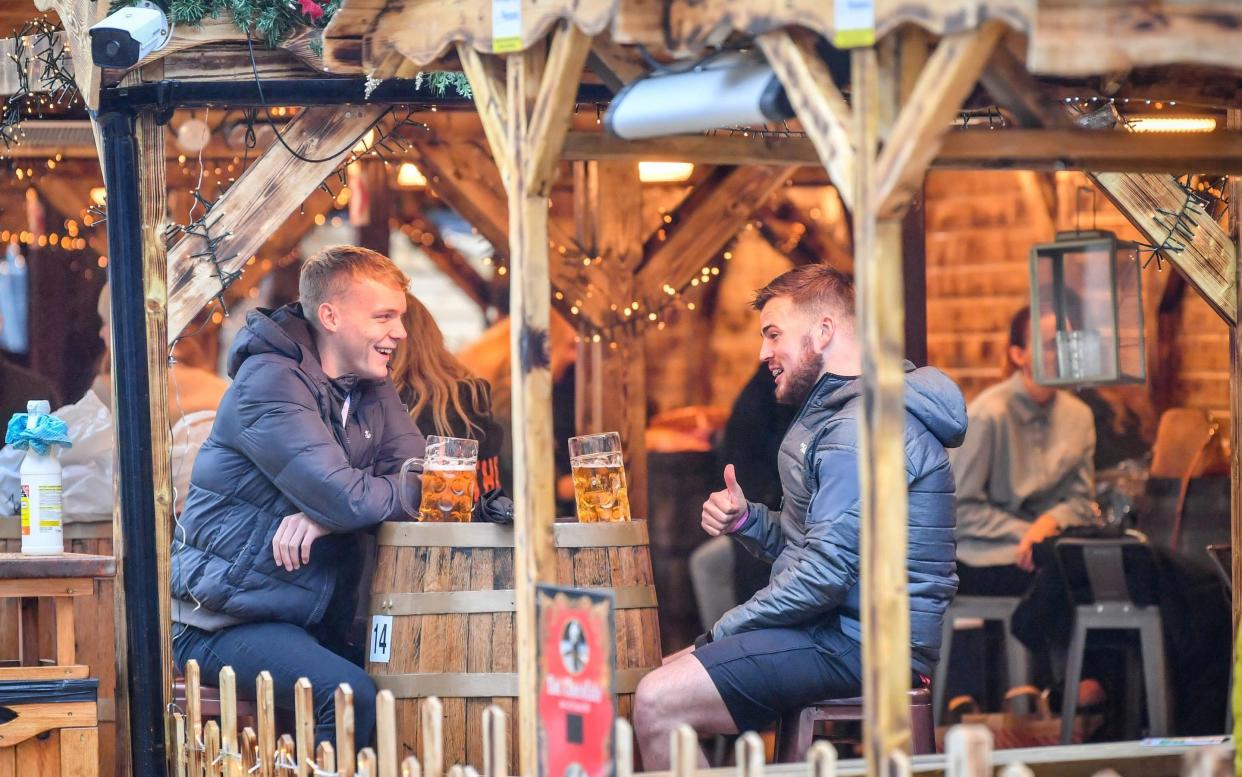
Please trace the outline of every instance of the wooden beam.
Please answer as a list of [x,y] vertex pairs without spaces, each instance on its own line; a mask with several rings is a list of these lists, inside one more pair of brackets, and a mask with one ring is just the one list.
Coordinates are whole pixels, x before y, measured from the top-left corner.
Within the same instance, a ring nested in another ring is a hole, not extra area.
[[458,56],[464,71],[470,81],[474,102],[496,165],[500,171],[502,181],[507,183],[513,179],[512,158],[515,150],[509,147],[506,133],[509,121],[506,87],[494,58],[483,56],[472,48],[463,44],[458,46]]
[[90,47],[89,28],[108,15],[109,4],[91,0],[35,0],[36,7],[42,11],[53,11],[60,17],[70,54],[75,56],[72,61],[74,77],[86,107],[91,110],[97,109],[102,76],[100,68],[96,67],[89,55]]
[[827,173],[841,195],[847,207],[851,207],[854,187],[854,149],[850,131],[851,113],[826,66],[815,50],[814,36],[778,30],[760,36],[757,40],[769,63],[784,85],[796,113],[809,136]]
[[596,36],[592,42],[587,66],[615,93],[629,83],[646,74],[648,68],[635,55],[631,49],[626,49],[612,41],[609,35],[606,33]]
[[[836,13],[838,4],[847,0],[756,0],[744,3],[696,0],[672,0],[666,3],[646,2],[622,3],[612,32],[619,42],[643,44],[654,51],[695,52],[724,41],[732,33],[740,33],[739,37],[752,37],[783,28],[804,27],[832,42],[837,32]],[[1000,20],[1013,29],[1026,32],[1033,26],[1036,4],[1027,0],[916,0],[876,0],[875,5],[875,37],[880,40],[906,24],[916,25],[938,36],[967,32],[990,20]]]
[[920,74],[913,91],[903,106],[877,162],[879,218],[896,217],[921,189],[926,170],[939,151],[952,119],[978,81],[979,75],[1003,29],[1000,22],[989,21],[974,31],[945,36]]
[[[556,25],[563,21],[572,24],[590,37],[605,30],[611,22],[618,0],[520,0],[521,33],[512,40],[493,42],[492,0],[436,0],[414,3],[390,3],[378,9],[368,0],[348,22],[354,33],[336,33],[334,22],[325,33],[325,57],[329,67],[359,60],[363,69],[369,71],[375,64],[375,57],[390,50],[399,52],[422,68],[439,59],[455,44],[463,44],[482,54],[516,51],[526,52],[543,41]],[[359,36],[356,31],[365,27],[367,31]]]
[[648,244],[644,263],[638,271],[635,287],[643,310],[655,310],[667,296],[664,286],[680,288],[692,279],[749,221],[754,213],[795,172],[793,167],[748,167],[715,171],[690,194],[674,215],[675,228],[668,230],[666,240]]
[[1242,6],[1231,0],[1199,0],[1195,2],[1115,3],[1082,3],[1075,0],[1040,0],[1026,60],[1032,72],[1057,76],[1087,76],[1160,65],[1189,64],[1236,68],[1238,50],[1242,47]]
[[[506,215],[509,205],[501,196],[504,185],[485,149],[473,142],[451,143],[416,139],[411,145],[409,154],[428,178],[431,190],[486,238],[501,256],[509,256],[509,226]],[[547,231],[551,256],[550,267],[551,281],[566,297],[565,312],[572,317],[570,306],[578,307],[578,315],[600,326],[607,318],[609,299],[606,294],[608,279],[593,263],[589,266],[582,264],[583,256],[574,237],[555,221],[549,221]]]
[[550,196],[564,140],[572,118],[572,107],[592,40],[572,23],[563,22],[553,33],[538,93],[531,111],[529,129],[530,137],[540,139],[531,147],[532,155],[524,159],[523,177],[528,181],[531,191],[546,197]]
[[[907,695],[910,683],[910,634],[906,560],[907,536],[907,490],[904,443],[904,316],[900,219],[878,219],[884,157],[876,158],[883,112],[876,49],[857,49],[851,54],[856,146],[854,236],[857,294],[856,329],[861,344],[863,421],[859,426],[860,530],[860,576],[863,581],[862,606],[864,745],[868,776],[908,773],[911,744]],[[890,145],[909,142],[899,129],[921,133],[919,125],[900,121],[889,131]],[[884,80],[895,88],[898,79],[891,77]],[[902,113],[920,102],[916,96]],[[929,66],[923,73],[943,71]]]
[[171,53],[161,58],[164,63],[168,79],[201,82],[217,81],[221,82],[254,81],[256,70],[261,81],[323,78],[323,72],[312,68],[305,61],[287,50],[255,46],[253,63],[249,49],[245,44],[223,43]]
[[[1234,661],[1235,667],[1242,656],[1237,650],[1238,627],[1242,614],[1242,523],[1242,412],[1238,412],[1242,405],[1242,325],[1235,319],[1230,329],[1230,387],[1231,543],[1231,588],[1232,632],[1235,649]],[[1242,221],[1234,208],[1229,211],[1229,233],[1232,238],[1235,251],[1233,278],[1242,278],[1242,265],[1237,257],[1242,257]],[[1242,109],[1229,109],[1226,116],[1228,130],[1235,132],[1242,128]],[[1234,178],[1229,181],[1231,203],[1242,195],[1242,182]],[[1242,284],[1234,282],[1234,311],[1242,305]],[[1234,716],[1238,714],[1235,698],[1229,698],[1229,704]]]
[[[1236,323],[1235,272],[1237,249],[1226,232],[1201,211],[1194,214],[1193,238],[1179,240],[1186,248],[1180,252],[1167,252],[1163,255],[1182,272],[1208,303],[1230,325]],[[1160,223],[1170,220],[1158,211],[1163,209],[1173,213],[1180,213],[1188,195],[1172,176],[1160,174],[1130,174],[1109,172],[1087,174],[1103,194],[1111,200],[1152,245],[1162,245],[1169,230]]]
[[[350,152],[358,137],[387,111],[387,105],[363,105],[342,110],[336,107],[310,108],[302,112],[283,132],[285,142],[298,153],[318,161],[308,162],[297,158],[282,144],[275,144],[248,168],[215,204],[208,215],[207,225],[212,236],[221,239],[215,251],[224,272],[240,271],[267,238],[320,184]],[[169,332],[179,334],[194,315],[220,291],[221,283],[209,261],[195,255],[205,250],[204,240],[188,235],[175,245],[168,253],[170,287]],[[255,208],[254,203],[263,203],[263,208]]]
[[1074,125],[1062,106],[1053,104],[1046,94],[1043,86],[1027,70],[1025,65],[1005,43],[1001,42],[994,49],[987,66],[980,75],[980,82],[997,103],[1011,114],[1021,127],[1043,127],[1051,129],[1069,129]]
[[581,160],[682,161],[710,165],[736,165],[821,166],[822,162],[813,143],[809,139],[773,137],[743,137],[739,135],[692,135],[636,140],[625,140],[602,133],[573,131],[565,139],[563,159],[575,161]]
[[[135,131],[141,208],[143,279],[144,287],[148,385],[151,428],[152,483],[154,490],[156,561],[155,567],[159,590],[161,675],[162,697],[167,703],[172,700],[173,674],[171,600],[171,548],[174,526],[174,508],[171,425],[170,421],[168,371],[169,350],[167,258],[165,230],[168,221],[164,127],[150,111],[138,115]],[[141,69],[137,77],[145,82],[163,80],[163,66],[158,63]],[[115,551],[118,559],[122,558],[118,533]]]

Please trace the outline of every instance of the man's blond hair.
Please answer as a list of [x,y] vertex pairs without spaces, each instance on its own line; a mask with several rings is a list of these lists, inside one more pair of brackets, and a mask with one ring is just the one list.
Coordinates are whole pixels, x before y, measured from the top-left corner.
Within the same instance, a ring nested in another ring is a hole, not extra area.
[[323,249],[306,261],[301,268],[299,280],[299,295],[304,313],[309,320],[317,321],[316,312],[321,304],[343,294],[349,283],[362,279],[373,279],[398,291],[405,291],[409,285],[409,279],[390,259],[382,254],[362,247],[349,245],[339,245]]

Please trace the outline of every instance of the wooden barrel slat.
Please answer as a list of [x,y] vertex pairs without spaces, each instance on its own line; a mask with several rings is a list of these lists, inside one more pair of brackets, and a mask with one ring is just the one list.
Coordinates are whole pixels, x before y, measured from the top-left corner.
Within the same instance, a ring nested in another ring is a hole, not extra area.
[[[516,750],[515,698],[494,693],[493,688],[516,688],[515,614],[507,601],[515,586],[511,529],[486,524],[381,526],[371,612],[393,616],[391,661],[367,666],[378,682],[406,692],[397,694],[398,737],[403,755],[421,752],[420,711],[423,699],[409,697],[427,688],[457,687],[462,694],[439,693],[444,708],[445,764],[466,763],[482,767],[482,712],[494,702],[509,715],[507,772],[512,772]],[[659,625],[645,524],[557,525],[555,535],[565,543],[556,548],[557,582],[565,586],[611,589],[619,605],[615,613],[617,626],[618,710],[626,716],[632,711],[632,690],[639,676],[660,664]],[[470,601],[464,597],[491,591]]]

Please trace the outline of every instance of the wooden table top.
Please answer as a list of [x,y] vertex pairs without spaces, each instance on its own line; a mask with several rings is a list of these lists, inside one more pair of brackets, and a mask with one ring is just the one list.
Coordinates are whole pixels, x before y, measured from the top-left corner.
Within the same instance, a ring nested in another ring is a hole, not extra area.
[[87,578],[114,577],[116,570],[115,557],[73,553],[45,556],[24,555],[19,553],[0,553],[0,579]]

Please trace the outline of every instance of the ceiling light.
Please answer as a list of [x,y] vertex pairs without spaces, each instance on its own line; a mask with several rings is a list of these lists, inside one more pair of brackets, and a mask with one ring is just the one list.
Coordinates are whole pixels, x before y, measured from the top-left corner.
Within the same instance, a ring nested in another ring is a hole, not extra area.
[[405,162],[401,164],[397,176],[397,185],[406,188],[424,188],[427,184],[427,180],[414,163]]
[[638,164],[640,181],[644,183],[674,183],[686,181],[694,171],[694,163],[684,162],[652,161],[640,161]]
[[1181,132],[1194,132],[1203,133],[1215,131],[1217,124],[1217,119],[1209,117],[1189,117],[1143,116],[1128,119],[1127,124],[1133,131],[1140,132],[1170,133]]
[[106,202],[106,191],[105,187],[94,187],[90,190],[89,195],[90,199],[95,206],[103,207]]

